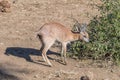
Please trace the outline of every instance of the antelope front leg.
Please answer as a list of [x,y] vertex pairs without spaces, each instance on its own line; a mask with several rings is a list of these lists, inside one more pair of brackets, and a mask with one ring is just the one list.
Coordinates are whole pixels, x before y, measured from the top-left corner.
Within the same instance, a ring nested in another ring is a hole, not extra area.
[[66,59],[66,43],[62,43],[62,45],[61,56],[62,62],[66,65],[67,64]]
[[64,54],[64,50],[62,45],[61,50],[61,59],[63,62]]
[[67,65],[66,56],[66,47],[67,43],[65,43],[63,47],[64,47],[64,61],[65,65]]

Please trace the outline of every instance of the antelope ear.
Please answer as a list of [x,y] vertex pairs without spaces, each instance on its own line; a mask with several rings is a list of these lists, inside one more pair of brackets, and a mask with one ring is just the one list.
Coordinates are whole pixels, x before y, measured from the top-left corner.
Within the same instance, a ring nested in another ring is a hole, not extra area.
[[82,23],[84,24],[81,24],[80,31],[82,32],[86,31],[87,24],[86,23]]
[[75,32],[80,32],[80,23],[77,23],[77,21],[74,25],[73,30]]
[[79,28],[76,26],[75,27],[75,31],[78,32],[79,32]]

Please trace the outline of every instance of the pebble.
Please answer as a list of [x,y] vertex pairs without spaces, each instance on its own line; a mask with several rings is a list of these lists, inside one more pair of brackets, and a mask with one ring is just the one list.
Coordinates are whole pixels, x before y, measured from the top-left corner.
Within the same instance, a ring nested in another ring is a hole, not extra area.
[[4,43],[0,43],[0,45],[4,45]]
[[39,78],[39,76],[37,75],[35,75],[34,78]]

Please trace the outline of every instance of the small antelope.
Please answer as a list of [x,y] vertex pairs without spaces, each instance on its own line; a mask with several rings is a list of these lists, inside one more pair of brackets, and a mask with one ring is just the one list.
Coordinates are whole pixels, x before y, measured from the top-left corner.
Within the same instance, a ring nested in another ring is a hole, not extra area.
[[59,23],[51,22],[53,23],[47,23],[42,26],[37,33],[37,37],[38,35],[40,42],[41,40],[42,46],[41,48],[42,52],[42,56],[45,62],[46,62],[50,65],[48,66],[52,66],[52,65],[48,59],[46,55],[47,52],[49,48],[53,45],[56,40],[60,42],[61,42],[62,46],[61,55],[62,60],[66,65],[66,47],[67,43],[72,42],[70,41],[82,40],[88,42],[89,42],[89,36],[87,32],[85,31],[86,27],[86,25],[82,24],[84,25],[79,26],[81,24],[77,23],[79,24],[75,26],[77,26],[76,29],[79,31],[75,32],[74,32],[70,29],[66,27]]

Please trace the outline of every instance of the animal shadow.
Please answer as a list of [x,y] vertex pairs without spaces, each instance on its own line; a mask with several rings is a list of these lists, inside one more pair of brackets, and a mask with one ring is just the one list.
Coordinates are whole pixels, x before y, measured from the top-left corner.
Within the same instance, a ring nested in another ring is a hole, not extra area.
[[16,47],[8,47],[5,52],[5,54],[9,56],[9,55],[13,55],[14,56],[23,58],[27,60],[28,61],[32,61],[32,58],[31,60],[30,55],[36,55],[41,56],[40,50],[30,48],[26,48]]
[[[15,47],[8,47],[5,52],[4,54],[10,56],[8,55],[12,55],[18,57],[23,58],[27,61],[31,62],[36,63],[36,62],[33,61],[30,56],[31,55],[41,56],[41,51],[36,49],[31,48],[27,48]],[[58,56],[59,54],[51,51],[49,50],[48,49],[47,55],[49,55],[53,54]],[[49,57],[48,56],[49,59],[54,60],[53,58]],[[42,60],[41,62],[43,62]],[[37,64],[38,64],[39,63],[37,63]]]

